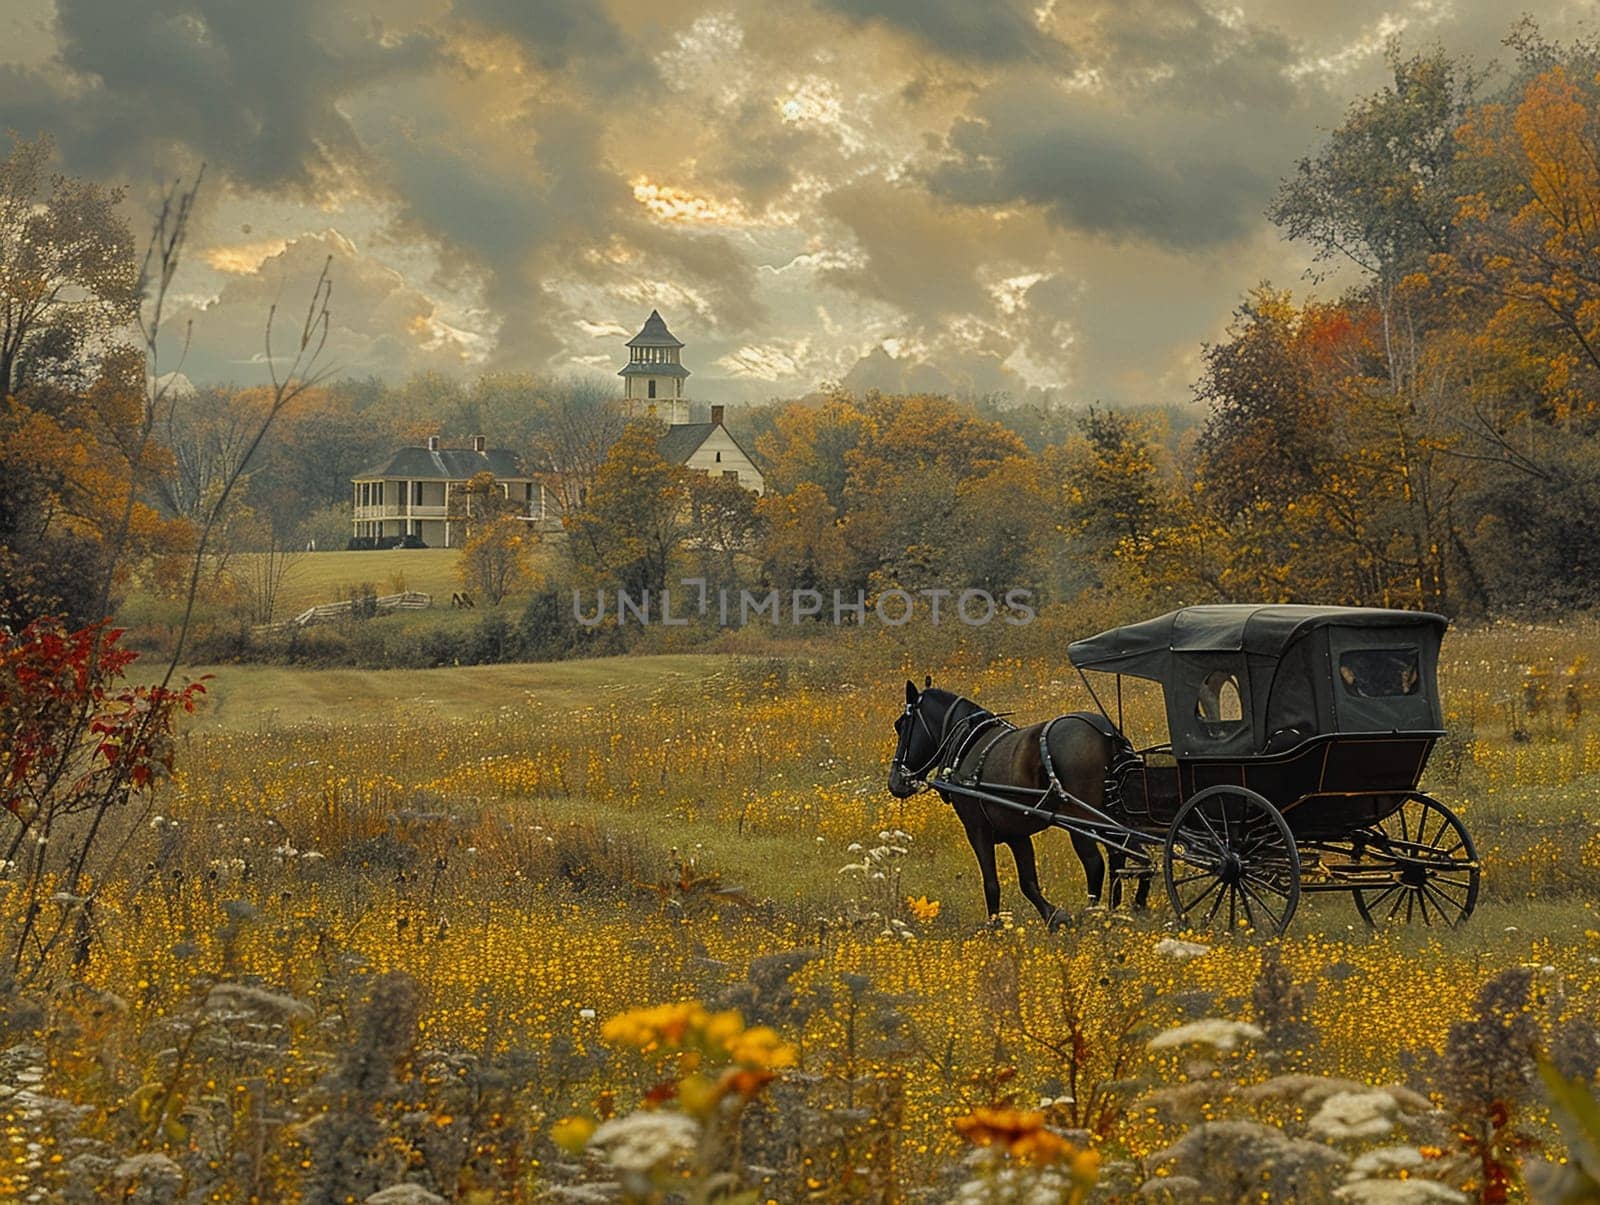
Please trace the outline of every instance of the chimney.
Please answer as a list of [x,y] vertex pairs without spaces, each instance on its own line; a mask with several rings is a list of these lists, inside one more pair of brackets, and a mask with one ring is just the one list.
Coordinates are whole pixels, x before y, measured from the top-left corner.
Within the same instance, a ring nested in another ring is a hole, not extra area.
[[436,435],[431,435],[427,437],[427,449],[431,452],[437,452],[439,449],[439,437]]
[[719,426],[723,425],[724,411],[724,406],[719,404],[710,406],[711,424]]
[[478,453],[484,453],[486,446],[486,438],[482,435],[474,435],[472,438],[472,450]]

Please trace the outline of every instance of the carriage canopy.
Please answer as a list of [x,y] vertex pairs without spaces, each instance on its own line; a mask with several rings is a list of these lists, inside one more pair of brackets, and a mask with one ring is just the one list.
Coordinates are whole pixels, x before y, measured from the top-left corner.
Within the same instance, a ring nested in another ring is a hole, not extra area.
[[1185,608],[1072,643],[1067,652],[1074,666],[1154,680],[1163,685],[1174,752],[1181,757],[1239,757],[1281,752],[1316,734],[1434,731],[1443,728],[1436,681],[1438,649],[1447,621],[1435,613],[1368,608],[1283,605],[1210,605]]

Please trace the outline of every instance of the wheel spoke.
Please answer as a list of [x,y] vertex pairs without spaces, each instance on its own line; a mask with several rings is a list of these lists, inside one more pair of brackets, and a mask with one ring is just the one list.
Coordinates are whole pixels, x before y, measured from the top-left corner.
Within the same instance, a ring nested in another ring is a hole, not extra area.
[[1289,896],[1288,892],[1271,880],[1247,871],[1244,876],[1245,880],[1260,888],[1271,892],[1287,902]]
[[1458,906],[1464,907],[1466,897],[1470,895],[1471,889],[1470,884],[1464,884],[1444,879],[1438,876],[1430,876],[1426,883],[1435,893],[1448,899],[1455,900],[1455,896],[1451,894],[1451,890],[1458,890],[1463,894]]
[[1439,827],[1435,832],[1431,841],[1427,835],[1430,817],[1436,815],[1433,808],[1424,807],[1418,823],[1418,829],[1416,843],[1421,848],[1431,848],[1442,835],[1445,822],[1442,815],[1438,815]]
[[[1442,896],[1428,884],[1424,884],[1423,891],[1433,897],[1436,910],[1440,913],[1442,918],[1447,925],[1453,925],[1465,915],[1465,910],[1462,905]],[[1454,919],[1450,919],[1452,912],[1456,914]],[[1446,902],[1441,904],[1441,898]]]
[[1212,876],[1210,885],[1199,893],[1194,899],[1183,906],[1183,914],[1186,916],[1200,906],[1211,892],[1222,886],[1222,879]]
[[[1216,917],[1223,899],[1231,894],[1227,889],[1219,892],[1208,913],[1205,921],[1209,925]],[[1219,886],[1222,881],[1219,879]]]
[[1399,884],[1399,892],[1386,919],[1393,920],[1398,912],[1401,905],[1405,903],[1410,890]]
[[[1219,850],[1226,851],[1229,847],[1225,832],[1219,835],[1204,807],[1195,808],[1195,811],[1215,841]],[[1226,820],[1224,815],[1224,831],[1226,828]]]
[[1243,887],[1247,901],[1253,898],[1263,911],[1272,921],[1275,932],[1282,932],[1284,924],[1281,914],[1274,911],[1264,898],[1252,894],[1248,887]]
[[1402,890],[1401,885],[1393,884],[1383,889],[1372,901],[1366,910],[1370,918],[1382,905],[1383,901],[1396,892]]

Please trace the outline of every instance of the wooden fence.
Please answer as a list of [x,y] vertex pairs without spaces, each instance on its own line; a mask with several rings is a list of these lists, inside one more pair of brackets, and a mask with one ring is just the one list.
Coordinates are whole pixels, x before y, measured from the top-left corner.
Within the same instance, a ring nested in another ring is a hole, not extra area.
[[401,610],[426,609],[432,606],[432,595],[422,592],[408,591],[402,593],[365,599],[353,599],[312,606],[287,621],[257,626],[255,631],[259,633],[274,632],[296,627],[301,628],[332,621],[352,615],[359,608],[364,610],[370,607],[373,614],[384,614]]

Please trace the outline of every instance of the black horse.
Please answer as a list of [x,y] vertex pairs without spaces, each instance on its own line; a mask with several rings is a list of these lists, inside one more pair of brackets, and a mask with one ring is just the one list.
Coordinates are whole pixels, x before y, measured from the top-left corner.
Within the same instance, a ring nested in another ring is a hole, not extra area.
[[[1087,717],[1074,715],[1020,729],[963,696],[931,687],[931,678],[923,691],[907,680],[905,709],[894,725],[899,741],[889,772],[888,789],[896,798],[907,798],[927,788],[927,780],[943,771],[950,781],[986,784],[1015,789],[1020,800],[1060,814],[1086,816],[1064,793],[1096,809],[1102,806],[1107,772],[1118,750],[1114,736]],[[1052,825],[1044,818],[941,790],[940,795],[953,806],[979,863],[989,919],[995,922],[1001,909],[995,850],[1001,841],[1011,849],[1022,892],[1054,931],[1067,917],[1049,901],[1040,888],[1032,837]],[[1105,884],[1106,863],[1095,840],[1073,831],[1070,840],[1085,871],[1090,905],[1098,904]],[[1111,905],[1120,903],[1123,853],[1112,851]],[[1141,875],[1135,903],[1144,908],[1150,879]]]

